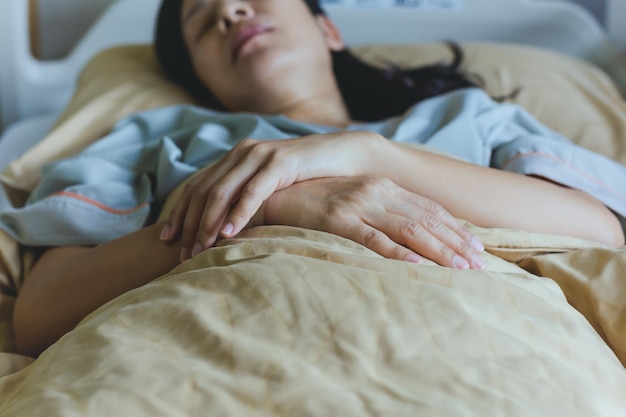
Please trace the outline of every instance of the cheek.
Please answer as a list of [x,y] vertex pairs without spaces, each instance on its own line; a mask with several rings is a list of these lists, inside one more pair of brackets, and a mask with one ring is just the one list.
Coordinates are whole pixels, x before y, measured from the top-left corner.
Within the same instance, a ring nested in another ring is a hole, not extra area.
[[204,86],[218,103],[229,110],[233,105],[233,101],[236,101],[238,86],[242,83],[235,79],[231,68],[222,65],[211,56],[207,55],[200,59],[198,59],[195,64],[196,74]]
[[227,72],[222,65],[222,61],[216,51],[209,46],[211,45],[204,46],[200,45],[194,52],[192,59],[192,63],[196,73],[200,79],[209,89],[223,78],[225,73]]

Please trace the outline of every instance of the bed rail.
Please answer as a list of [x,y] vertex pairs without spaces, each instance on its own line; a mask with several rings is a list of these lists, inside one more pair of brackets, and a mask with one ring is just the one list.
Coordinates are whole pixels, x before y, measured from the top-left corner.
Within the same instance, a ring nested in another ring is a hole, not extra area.
[[32,56],[29,26],[24,23],[29,21],[29,6],[27,1],[20,0],[16,1],[2,1],[0,8],[0,48],[3,52],[4,56],[0,65],[0,118],[1,126],[6,126],[21,118],[46,114],[58,114],[69,100],[82,67],[97,53],[105,48],[120,44],[149,42],[152,38],[153,27],[159,0],[119,0],[113,4],[104,12],[70,54],[67,58],[56,60],[39,60]]

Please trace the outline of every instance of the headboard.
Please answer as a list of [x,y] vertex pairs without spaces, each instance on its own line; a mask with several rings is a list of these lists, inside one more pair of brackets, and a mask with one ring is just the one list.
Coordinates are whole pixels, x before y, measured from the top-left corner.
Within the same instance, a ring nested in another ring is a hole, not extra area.
[[[612,52],[610,44],[602,28],[586,10],[568,2],[549,0],[464,0],[464,7],[447,10],[422,9],[406,7],[384,8],[363,8],[327,6],[326,10],[340,28],[348,45],[375,43],[410,43],[448,40],[510,42],[544,47],[600,63]],[[0,1],[0,49],[4,52],[0,64],[0,121],[5,128],[9,123],[31,116],[43,114],[59,114],[70,98],[80,70],[93,55],[105,48],[120,44],[151,42],[156,13],[160,0],[118,0],[105,11],[68,56],[63,60],[41,61],[34,58],[30,51],[28,2],[23,0]]]

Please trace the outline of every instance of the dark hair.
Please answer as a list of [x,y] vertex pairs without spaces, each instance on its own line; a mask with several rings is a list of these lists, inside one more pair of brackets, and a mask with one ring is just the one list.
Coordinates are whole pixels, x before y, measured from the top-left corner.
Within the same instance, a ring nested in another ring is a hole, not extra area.
[[[462,88],[479,86],[481,82],[479,78],[460,70],[463,54],[459,46],[453,43],[447,43],[453,55],[452,61],[447,64],[441,63],[409,69],[402,69],[390,64],[385,68],[379,68],[364,62],[347,49],[332,53],[334,74],[351,117],[355,120],[364,121],[375,121],[401,114],[414,104],[422,100]],[[223,107],[200,80],[193,67],[190,55],[185,45],[181,24],[181,12],[183,0],[163,0],[158,15],[155,40],[156,55],[167,77],[187,90],[203,104],[211,108],[219,109]],[[324,14],[317,0],[304,0],[314,16]]]

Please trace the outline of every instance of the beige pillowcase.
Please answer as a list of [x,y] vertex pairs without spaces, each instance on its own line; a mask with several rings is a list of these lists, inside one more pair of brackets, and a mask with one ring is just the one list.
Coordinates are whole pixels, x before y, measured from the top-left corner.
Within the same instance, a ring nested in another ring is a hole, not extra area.
[[[530,47],[499,44],[463,44],[465,69],[480,75],[484,79],[488,93],[498,97],[521,87],[521,92],[514,100],[533,114],[545,124],[581,145],[626,164],[626,104],[615,86],[605,73],[588,63],[557,53]],[[193,99],[183,90],[164,79],[150,45],[134,45],[118,47],[101,52],[84,69],[74,96],[53,130],[44,140],[7,168],[2,177],[3,182],[23,197],[39,182],[41,166],[46,163],[74,153],[106,134],[118,120],[135,112],[177,103],[193,103]],[[417,45],[378,45],[355,48],[357,54],[374,63],[393,62],[402,66],[413,66],[449,61],[451,56],[448,48],[442,44],[421,44]]]
[[[578,144],[626,164],[626,102],[615,84],[602,70],[588,63],[560,53],[527,46],[483,43],[479,44],[463,44],[465,69],[482,77],[487,92],[495,97],[509,94],[519,87],[521,91],[512,101],[522,106],[549,127],[569,138]],[[445,46],[434,44],[411,46],[364,47],[359,49],[361,57],[375,63],[383,63],[387,56],[400,65],[408,66],[450,60],[451,54]]]

